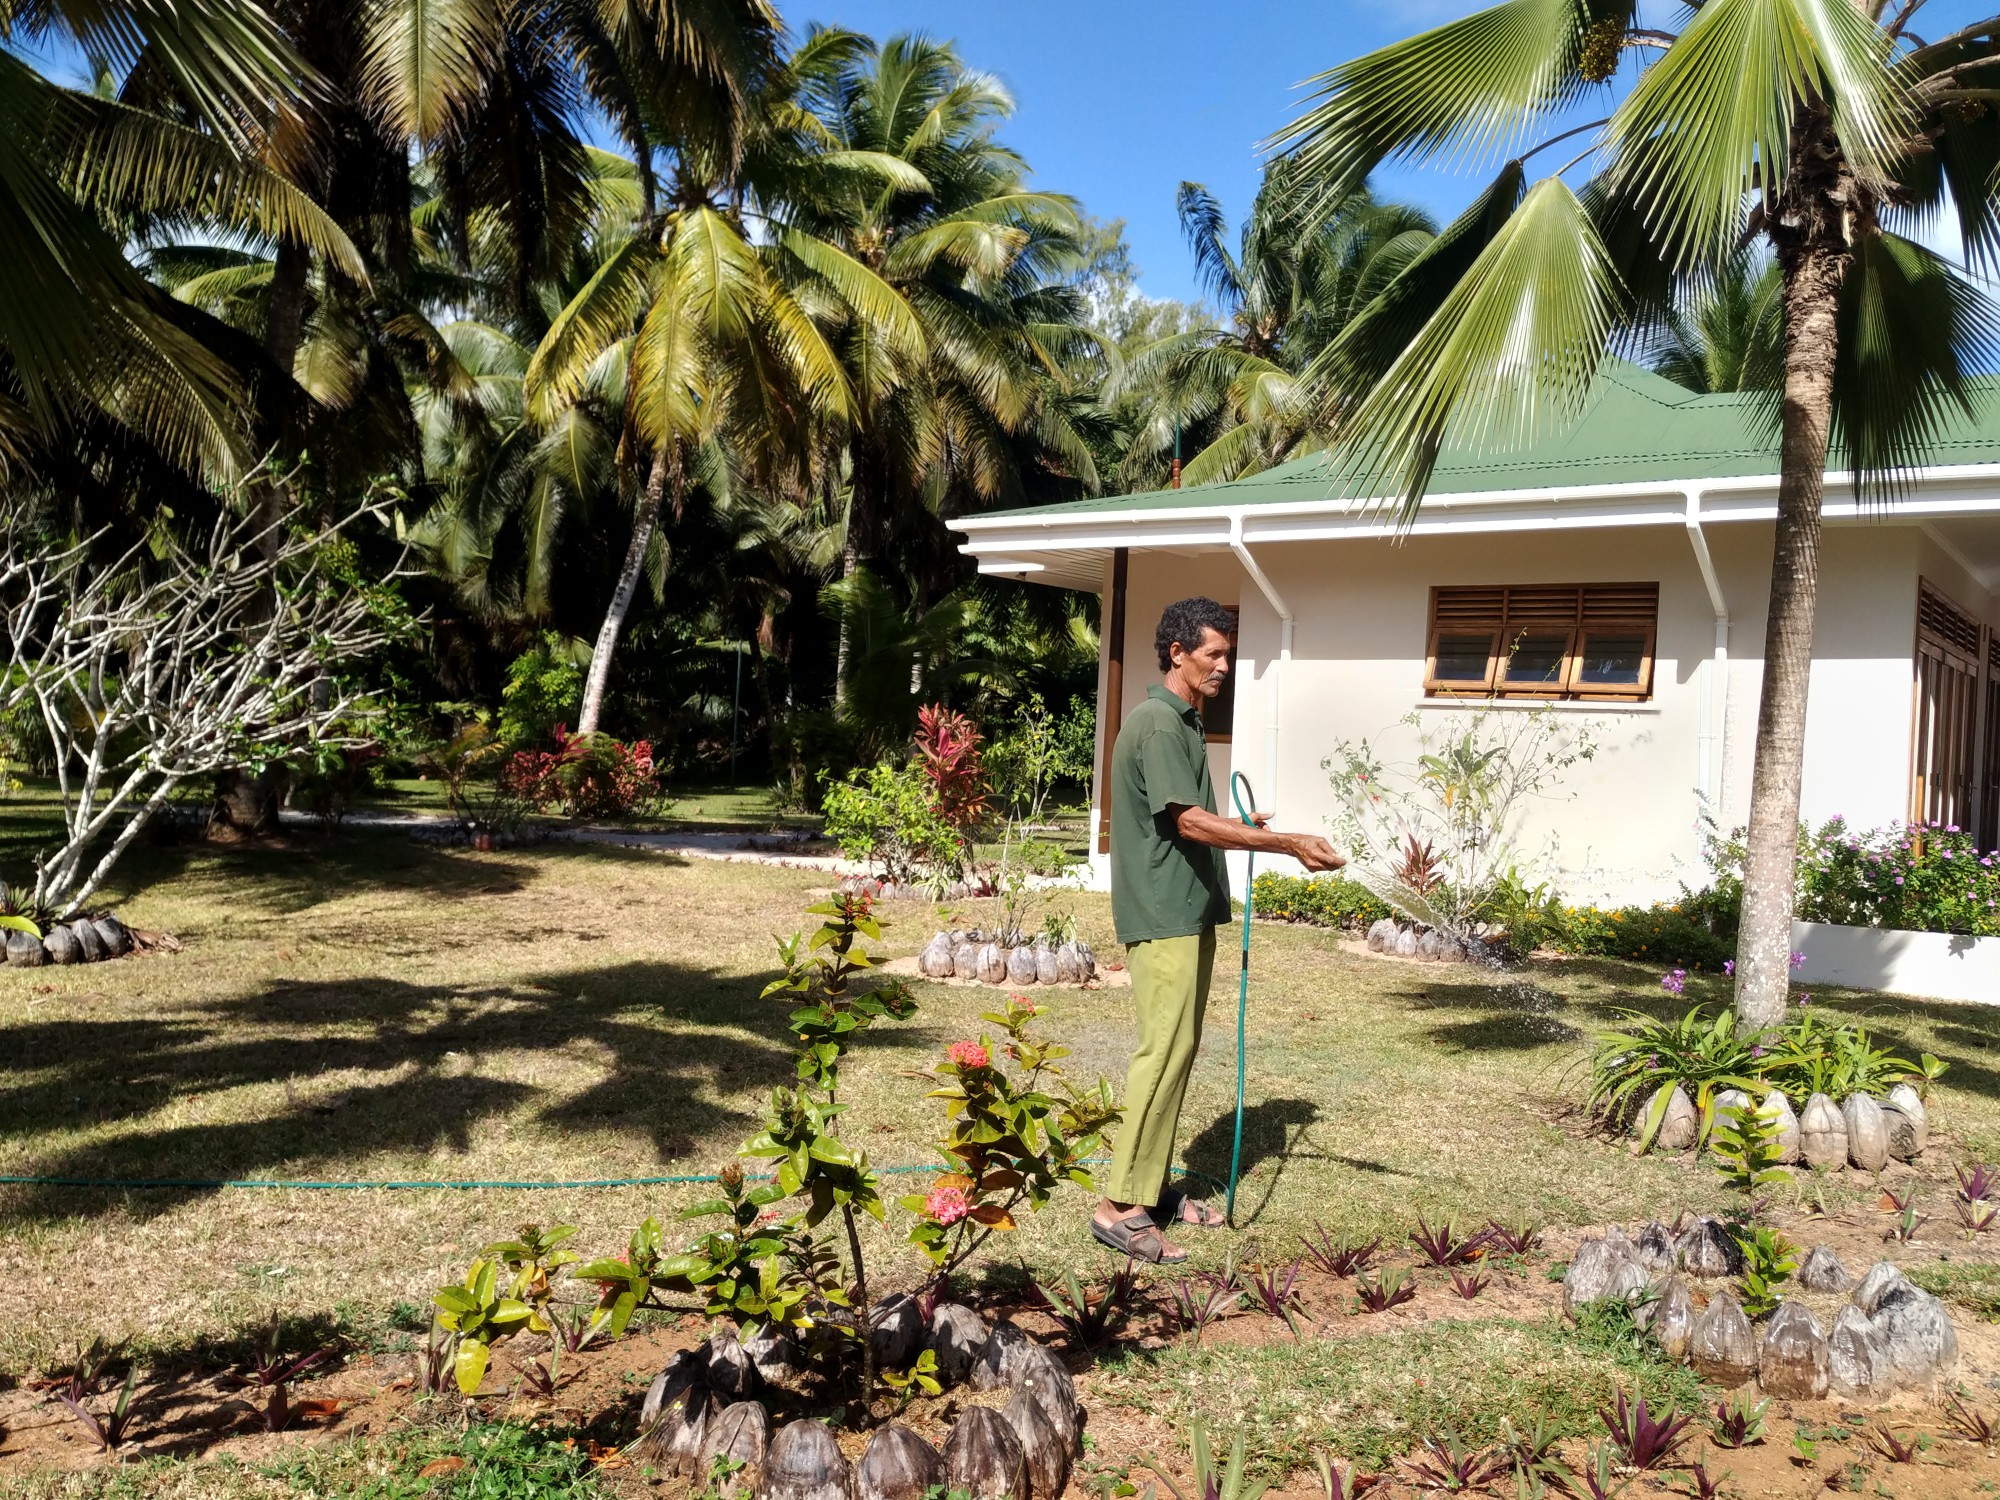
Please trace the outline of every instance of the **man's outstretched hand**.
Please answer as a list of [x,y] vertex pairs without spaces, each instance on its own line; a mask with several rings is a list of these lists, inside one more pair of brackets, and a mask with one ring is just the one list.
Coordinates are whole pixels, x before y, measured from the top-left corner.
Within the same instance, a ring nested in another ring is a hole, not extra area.
[[1327,839],[1314,833],[1285,835],[1291,846],[1287,851],[1311,872],[1322,872],[1338,870],[1346,864],[1345,858],[1334,849]]
[[1346,862],[1324,837],[1313,834],[1279,832],[1266,827],[1270,814],[1253,812],[1249,823],[1233,818],[1224,818],[1199,807],[1183,804],[1171,804],[1169,809],[1180,837],[1217,848],[1284,854],[1296,858],[1311,872],[1340,870]]

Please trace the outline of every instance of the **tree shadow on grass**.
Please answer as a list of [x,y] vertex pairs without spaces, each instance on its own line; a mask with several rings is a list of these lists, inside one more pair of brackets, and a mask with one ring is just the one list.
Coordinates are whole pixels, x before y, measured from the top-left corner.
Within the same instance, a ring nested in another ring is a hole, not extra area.
[[[1320,1115],[1320,1105],[1310,1100],[1277,1097],[1246,1104],[1243,1113],[1242,1153],[1239,1170],[1239,1191],[1263,1163],[1276,1160],[1278,1166],[1261,1185],[1255,1206],[1246,1206],[1239,1195],[1238,1224],[1252,1223],[1271,1199],[1288,1164]],[[1181,1159],[1194,1179],[1193,1188],[1199,1196],[1212,1194],[1218,1203],[1227,1190],[1235,1136],[1235,1112],[1233,1108],[1220,1114],[1190,1141]]]
[[114,904],[151,889],[173,885],[194,891],[207,884],[227,888],[230,904],[253,918],[288,916],[368,890],[419,891],[450,901],[476,896],[514,894],[526,888],[537,875],[537,863],[504,854],[473,855],[469,850],[419,843],[401,831],[386,829],[343,830],[330,834],[287,828],[280,839],[231,845],[215,843],[135,847],[119,865],[104,899]]
[[[696,1170],[689,1157],[700,1140],[743,1133],[753,1121],[735,1102],[791,1078],[793,1068],[784,1008],[758,1000],[762,980],[678,964],[638,962],[490,987],[428,985],[385,979],[283,983],[167,1018],[62,1019],[13,1027],[0,1084],[0,1131],[19,1143],[22,1174],[73,1179],[174,1181],[347,1175],[347,1164],[381,1153],[468,1152],[488,1124],[516,1115],[554,1131],[610,1131],[645,1140],[655,1165],[633,1176]],[[567,1051],[604,1068],[602,1078],[571,1094],[481,1071],[480,1056]],[[31,1220],[103,1212],[128,1200],[120,1190],[23,1186],[9,1207]],[[160,1118],[176,1099],[266,1084],[249,1116],[201,1124],[169,1124]],[[149,1213],[213,1190],[186,1185],[147,1191],[129,1201]],[[101,1138],[70,1145],[80,1131]],[[922,1046],[914,1036],[889,1045]]]

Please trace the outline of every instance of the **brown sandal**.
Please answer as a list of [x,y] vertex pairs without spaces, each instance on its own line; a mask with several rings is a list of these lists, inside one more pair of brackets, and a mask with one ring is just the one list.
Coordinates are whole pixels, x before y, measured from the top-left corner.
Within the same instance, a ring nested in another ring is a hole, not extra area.
[[[1149,1211],[1156,1223],[1163,1221],[1171,1222],[1177,1226],[1213,1230],[1227,1227],[1227,1218],[1214,1210],[1205,1200],[1193,1199],[1177,1188],[1169,1186],[1163,1188],[1159,1202]],[[1188,1218],[1187,1212],[1191,1205],[1197,1216]]]
[[1093,1216],[1090,1230],[1096,1240],[1117,1252],[1150,1264],[1178,1264],[1189,1258],[1186,1251],[1170,1245],[1149,1214],[1142,1209],[1108,1224],[1101,1223]]

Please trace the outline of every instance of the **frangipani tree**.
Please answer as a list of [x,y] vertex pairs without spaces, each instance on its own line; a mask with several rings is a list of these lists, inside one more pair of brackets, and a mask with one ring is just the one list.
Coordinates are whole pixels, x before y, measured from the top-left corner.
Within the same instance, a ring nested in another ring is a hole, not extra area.
[[[1994,345],[1993,311],[1959,270],[1903,233],[1937,212],[1953,213],[1970,258],[1988,267],[2000,260],[2000,114],[1993,109],[2000,16],[1928,42],[1910,30],[1927,0],[1706,0],[1676,33],[1643,26],[1626,0],[1507,0],[1320,74],[1315,97],[1281,142],[1326,204],[1338,203],[1387,158],[1498,164],[1491,185],[1315,362],[1321,399],[1345,407],[1336,455],[1349,475],[1367,475],[1408,520],[1422,501],[1435,457],[1446,440],[1507,447],[1576,419],[1606,351],[1656,322],[1680,289],[1718,273],[1748,244],[1767,241],[1782,278],[1783,362],[1770,416],[1780,435],[1781,477],[1737,976],[1737,1014],[1746,1029],[1772,1026],[1785,1004],[1804,735],[1826,468],[1832,451],[1862,489],[1889,499],[1949,408],[1970,405],[1966,375]],[[1541,160],[1555,170],[1532,181],[1529,166]]]

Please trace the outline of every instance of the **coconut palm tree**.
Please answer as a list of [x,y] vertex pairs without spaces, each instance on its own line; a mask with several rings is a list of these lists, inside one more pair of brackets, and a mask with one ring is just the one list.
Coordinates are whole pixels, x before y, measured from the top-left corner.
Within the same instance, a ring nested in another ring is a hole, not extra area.
[[968,68],[950,45],[904,34],[879,45],[846,33],[814,32],[797,62],[803,130],[873,170],[826,174],[790,185],[785,212],[791,222],[838,245],[904,296],[923,329],[925,358],[902,363],[854,326],[837,337],[861,407],[846,445],[849,518],[845,573],[869,558],[888,556],[918,594],[946,592],[958,582],[957,558],[939,516],[1020,499],[1036,475],[1090,490],[1098,484],[1094,456],[1079,422],[1092,402],[1067,400],[1100,377],[1103,367],[1073,275],[1084,263],[1084,227],[1070,198],[1027,190],[1023,160],[995,138],[1014,105],[998,81]]
[[1646,351],[1646,362],[1657,373],[1693,391],[1714,392],[1776,389],[1782,376],[1782,281],[1775,263],[1744,254],[1731,258],[1711,279],[1686,289],[1664,313]]
[[675,162],[671,207],[657,223],[645,221],[606,254],[599,269],[556,318],[526,372],[530,417],[547,425],[578,399],[611,350],[627,345],[620,451],[645,480],[632,492],[634,519],[623,564],[596,641],[579,716],[579,733],[595,732],[615,647],[662,519],[680,520],[697,460],[726,433],[733,452],[768,489],[807,493],[821,432],[854,419],[854,388],[820,321],[830,316],[866,330],[892,360],[921,359],[924,334],[901,297],[874,272],[823,239],[782,226],[767,243],[753,244],[744,220],[737,179],[712,155],[684,150]]
[[[1345,406],[1340,453],[1348,472],[1374,477],[1407,517],[1421,502],[1438,447],[1455,433],[1503,444],[1574,419],[1612,339],[1655,320],[1686,281],[1713,273],[1750,243],[1766,243],[1778,266],[1783,334],[1781,382],[1772,395],[1780,444],[1778,510],[1736,981],[1738,1021],[1751,1031],[1775,1025],[1786,1001],[1802,763],[1825,476],[1834,443],[1864,490],[1890,497],[1947,410],[1971,403],[1965,376],[1993,348],[1993,312],[1957,269],[1901,232],[1928,213],[1953,212],[1970,257],[1990,267],[2000,251],[2000,125],[1988,83],[2000,54],[2000,17],[1927,41],[1911,30],[1926,0],[1705,0],[1676,32],[1644,26],[1633,0],[1508,0],[1330,69],[1281,143],[1324,203],[1336,202],[1388,156],[1499,162],[1490,186],[1315,363],[1324,399]],[[1537,157],[1556,170],[1530,181]]]
[[1189,484],[1254,474],[1327,440],[1331,430],[1299,379],[1307,364],[1432,240],[1434,227],[1427,215],[1406,205],[1379,202],[1364,189],[1348,196],[1332,214],[1306,215],[1292,162],[1273,159],[1233,254],[1221,206],[1201,183],[1182,182],[1177,198],[1179,217],[1205,291],[1219,306],[1224,324],[1170,333],[1137,351],[1105,384],[1105,399],[1130,411],[1136,423],[1121,475],[1130,485],[1160,482],[1170,454],[1193,453],[1181,476]]
[[[266,7],[251,0],[191,0],[169,7],[118,0],[0,0],[0,262],[8,267],[0,304],[0,456],[37,467],[65,446],[64,430],[77,421],[103,420],[141,439],[180,467],[223,478],[245,458],[245,394],[238,370],[151,289],[126,259],[118,230],[165,214],[268,238],[362,273],[352,244],[309,197],[256,161],[271,122],[299,109],[315,80]],[[16,51],[42,42],[73,46],[132,76],[142,72],[178,99],[175,119],[127,107],[93,92],[62,89],[31,67]]]

